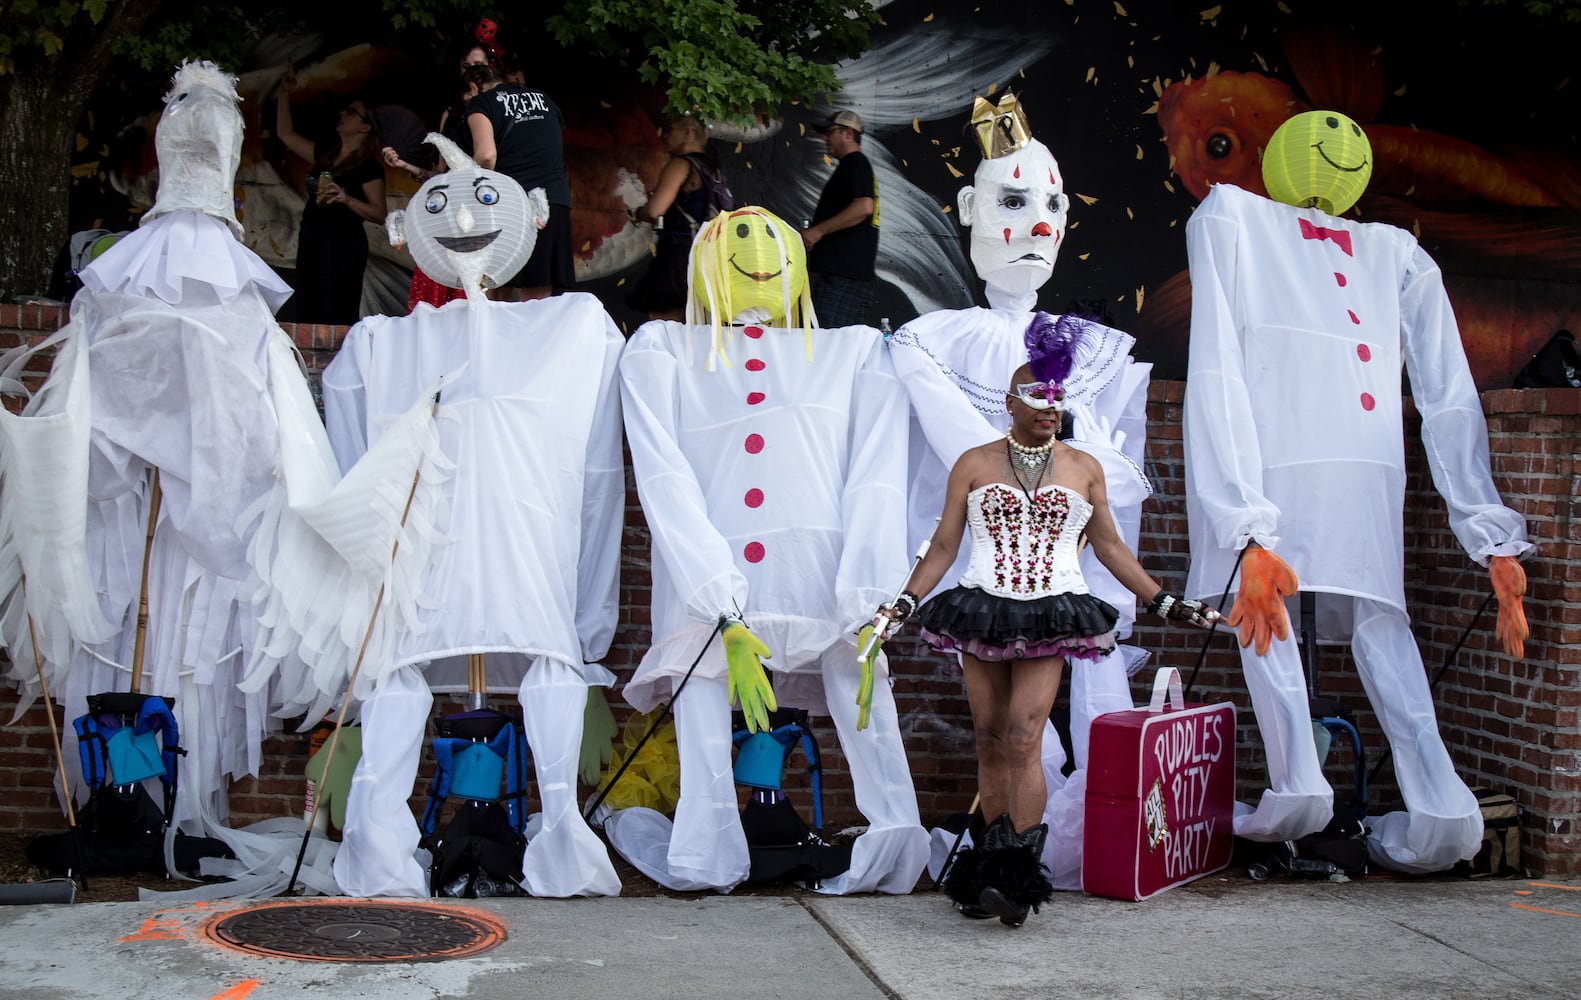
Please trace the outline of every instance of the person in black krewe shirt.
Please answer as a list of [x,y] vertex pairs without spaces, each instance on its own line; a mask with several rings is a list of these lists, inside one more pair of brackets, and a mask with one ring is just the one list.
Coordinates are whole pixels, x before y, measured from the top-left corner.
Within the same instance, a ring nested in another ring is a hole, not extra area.
[[829,152],[840,163],[822,191],[810,227],[801,232],[808,251],[808,268],[814,306],[820,325],[829,329],[864,323],[873,296],[879,220],[878,193],[873,167],[860,149],[864,125],[860,116],[852,111],[841,111],[819,127]]
[[540,232],[532,257],[518,274],[504,285],[517,291],[508,297],[541,298],[574,284],[569,213],[571,201],[563,154],[563,115],[550,97],[536,89],[501,83],[497,72],[485,66],[468,68],[462,79],[477,86],[479,92],[467,103],[467,118],[473,137],[474,158],[480,166],[507,174],[527,189],[544,188],[551,210],[548,225]]

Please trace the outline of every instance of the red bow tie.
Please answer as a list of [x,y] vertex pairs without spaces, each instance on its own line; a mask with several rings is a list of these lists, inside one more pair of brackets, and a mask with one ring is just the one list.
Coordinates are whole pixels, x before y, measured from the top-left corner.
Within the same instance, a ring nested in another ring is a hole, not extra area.
[[1347,255],[1353,256],[1351,240],[1351,235],[1348,231],[1315,226],[1305,219],[1299,219],[1301,233],[1303,238],[1309,240],[1328,240],[1332,242]]

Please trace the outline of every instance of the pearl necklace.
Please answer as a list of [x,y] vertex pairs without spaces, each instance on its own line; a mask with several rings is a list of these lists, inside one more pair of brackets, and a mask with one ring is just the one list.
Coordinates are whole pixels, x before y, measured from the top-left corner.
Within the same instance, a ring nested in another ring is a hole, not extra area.
[[1040,470],[1047,462],[1054,443],[1053,439],[1040,446],[1028,447],[1017,441],[1012,430],[1007,430],[1006,437],[1012,464],[1029,472]]

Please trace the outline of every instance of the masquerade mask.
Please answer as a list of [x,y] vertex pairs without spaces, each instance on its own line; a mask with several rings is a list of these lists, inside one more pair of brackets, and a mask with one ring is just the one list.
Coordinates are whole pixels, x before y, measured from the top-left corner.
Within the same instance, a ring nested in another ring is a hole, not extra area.
[[1041,381],[1029,383],[1019,383],[1014,388],[1014,393],[1024,404],[1033,409],[1042,410],[1051,408],[1063,409],[1064,390],[1062,386],[1050,382]]

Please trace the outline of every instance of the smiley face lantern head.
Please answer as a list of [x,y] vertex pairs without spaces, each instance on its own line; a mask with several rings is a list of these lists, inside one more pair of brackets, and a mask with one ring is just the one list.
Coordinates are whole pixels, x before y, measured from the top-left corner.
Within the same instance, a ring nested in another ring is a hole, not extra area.
[[800,298],[806,285],[805,251],[798,233],[789,225],[763,208],[749,207],[718,215],[700,231],[694,243],[691,261],[692,291],[712,316],[728,321],[751,309],[766,311],[760,321],[780,326]]
[[1341,215],[1352,207],[1364,192],[1372,171],[1372,151],[1364,132],[1352,119],[1336,111],[1315,110],[1293,116],[1278,128],[1270,138],[1263,157],[1263,180],[1272,200],[1300,207],[1313,207],[1332,215]]
[[729,366],[723,343],[723,329],[733,321],[747,321],[763,325],[788,327],[799,321],[804,330],[811,328],[812,310],[807,281],[805,251],[798,231],[762,207],[749,206],[719,214],[699,231],[692,245],[689,267],[690,279],[686,312],[686,325],[710,325],[714,335],[708,366],[711,371],[717,361]]
[[415,262],[431,279],[447,286],[471,290],[495,288],[516,274],[532,254],[538,229],[549,219],[549,208],[544,191],[538,187],[528,192],[509,176],[479,167],[449,140],[433,132],[424,140],[438,148],[450,168],[425,182],[413,196],[405,213],[393,213],[388,226],[393,243],[407,242]]

